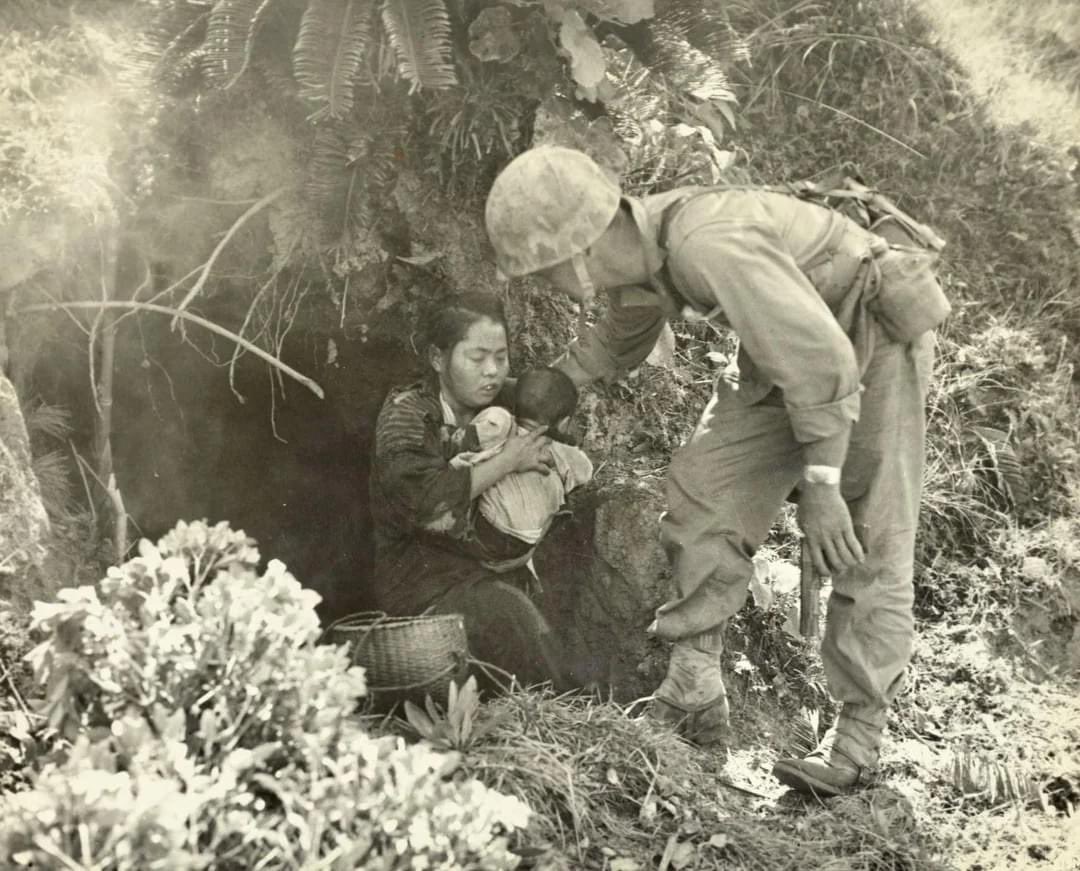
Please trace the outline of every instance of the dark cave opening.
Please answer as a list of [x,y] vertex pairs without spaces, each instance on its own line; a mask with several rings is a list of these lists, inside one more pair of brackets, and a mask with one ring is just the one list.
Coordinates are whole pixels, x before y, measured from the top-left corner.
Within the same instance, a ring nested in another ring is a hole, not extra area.
[[[324,598],[318,610],[324,622],[373,606],[369,582],[373,559],[368,482],[370,453],[378,409],[389,388],[418,375],[413,352],[394,340],[297,331],[283,346],[282,360],[316,381],[326,392],[323,400],[289,377],[279,381],[266,364],[248,355],[239,358],[230,384],[231,345],[188,327],[188,342],[163,319],[124,323],[118,334],[115,369],[112,442],[115,474],[130,518],[130,538],[156,540],[181,520],[225,521],[256,539],[263,559],[281,559],[304,586],[316,590]],[[47,402],[71,409],[74,424],[73,445],[88,453],[94,422],[84,338],[61,331],[39,350],[33,374],[32,391]]]

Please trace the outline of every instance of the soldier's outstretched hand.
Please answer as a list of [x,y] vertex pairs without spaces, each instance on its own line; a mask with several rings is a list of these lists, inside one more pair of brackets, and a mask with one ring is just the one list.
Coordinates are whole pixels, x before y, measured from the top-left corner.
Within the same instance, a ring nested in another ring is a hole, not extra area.
[[503,449],[512,470],[518,472],[537,471],[548,474],[554,461],[550,450],[551,438],[545,435],[548,427],[544,426],[527,433],[511,435],[507,440]]

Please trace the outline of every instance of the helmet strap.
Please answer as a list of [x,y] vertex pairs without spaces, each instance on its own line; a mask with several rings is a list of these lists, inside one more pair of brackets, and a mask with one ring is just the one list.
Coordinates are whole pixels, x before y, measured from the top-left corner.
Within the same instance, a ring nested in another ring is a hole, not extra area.
[[577,281],[582,291],[582,298],[579,304],[578,332],[579,336],[587,327],[587,315],[589,307],[596,295],[596,287],[588,270],[583,252],[572,256],[571,263]]
[[588,270],[585,260],[585,253],[574,254],[570,261],[575,274],[578,283],[582,290],[585,304],[590,304],[595,297],[596,293],[596,286]]

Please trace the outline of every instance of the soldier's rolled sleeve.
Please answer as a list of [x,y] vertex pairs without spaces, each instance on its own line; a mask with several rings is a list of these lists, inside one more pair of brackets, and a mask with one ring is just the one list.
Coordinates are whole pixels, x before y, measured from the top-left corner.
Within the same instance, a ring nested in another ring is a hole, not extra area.
[[702,304],[718,304],[737,335],[744,351],[762,376],[782,390],[796,439],[808,445],[833,441],[845,449],[850,428],[859,415],[861,386],[854,348],[816,289],[799,268],[772,226],[764,222],[723,220],[702,224],[691,231],[672,254],[671,267],[682,283],[696,295],[705,294]]
[[567,350],[567,356],[594,379],[600,378],[610,381],[642,363],[652,350],[666,321],[661,308],[650,305],[623,305],[619,291],[610,292],[606,310],[597,323],[571,344]]
[[860,393],[855,393],[833,402],[811,407],[798,407],[788,406],[789,415],[797,440],[804,443],[823,440],[847,429],[858,419],[860,408]]

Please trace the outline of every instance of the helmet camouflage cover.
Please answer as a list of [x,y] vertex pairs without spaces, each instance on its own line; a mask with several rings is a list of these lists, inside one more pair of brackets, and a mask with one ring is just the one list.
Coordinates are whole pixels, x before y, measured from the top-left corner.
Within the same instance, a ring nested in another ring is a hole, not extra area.
[[604,233],[617,212],[620,200],[619,184],[582,151],[558,146],[540,146],[522,153],[507,165],[495,180],[486,202],[485,223],[500,270],[509,277],[522,276],[559,264],[588,249]]

